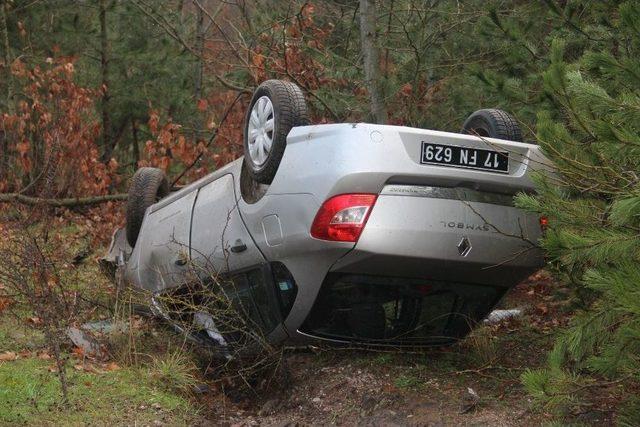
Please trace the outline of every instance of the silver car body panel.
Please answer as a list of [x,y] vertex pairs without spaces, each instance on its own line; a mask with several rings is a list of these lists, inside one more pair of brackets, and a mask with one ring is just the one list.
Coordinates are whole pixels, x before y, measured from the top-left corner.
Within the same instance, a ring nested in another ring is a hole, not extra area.
[[[186,254],[196,262],[205,256],[215,260],[216,269],[231,270],[277,261],[284,264],[294,277],[299,289],[293,307],[283,322],[284,329],[274,331],[272,339],[308,340],[300,328],[311,309],[326,276],[332,271],[427,278],[511,287],[543,265],[542,253],[535,245],[541,233],[537,218],[512,206],[511,199],[517,192],[534,192],[531,171],[553,172],[537,145],[467,135],[403,127],[359,123],[306,126],[292,129],[287,139],[287,146],[275,178],[262,197],[254,203],[247,203],[241,195],[242,158],[168,196],[147,210],[138,241],[127,263],[126,277],[136,285],[155,292],[179,285],[180,257]],[[319,208],[329,197],[345,193],[370,193],[379,195],[358,244],[318,240],[310,236],[310,227]],[[509,151],[509,173],[499,173],[452,167],[420,164],[422,141],[465,147]],[[238,238],[248,249],[237,254],[226,249],[237,243]]]

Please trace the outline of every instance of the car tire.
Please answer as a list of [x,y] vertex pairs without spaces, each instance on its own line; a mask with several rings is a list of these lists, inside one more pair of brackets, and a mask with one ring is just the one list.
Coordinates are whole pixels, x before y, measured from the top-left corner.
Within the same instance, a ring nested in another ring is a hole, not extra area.
[[522,142],[522,132],[520,126],[513,116],[503,110],[495,109],[483,109],[475,112],[469,116],[463,125],[462,133],[476,135],[483,137],[487,137]]
[[309,125],[307,105],[302,92],[298,86],[290,82],[278,80],[266,80],[255,90],[245,118],[244,131],[244,149],[247,168],[250,176],[259,183],[269,184],[273,181],[286,147],[286,139],[292,127]]
[[161,169],[149,167],[144,167],[137,170],[132,178],[128,194],[126,213],[126,234],[127,240],[131,247],[134,247],[137,240],[145,213],[147,208],[169,194],[170,188],[165,174]]

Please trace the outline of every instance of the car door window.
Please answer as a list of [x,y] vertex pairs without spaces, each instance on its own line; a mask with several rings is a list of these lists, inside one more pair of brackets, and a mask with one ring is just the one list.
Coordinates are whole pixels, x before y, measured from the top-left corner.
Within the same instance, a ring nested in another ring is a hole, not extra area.
[[238,310],[246,317],[249,322],[249,326],[266,334],[272,331],[281,321],[279,305],[275,291],[273,279],[267,266],[263,265],[231,276],[229,282],[227,291],[231,291],[232,297]]

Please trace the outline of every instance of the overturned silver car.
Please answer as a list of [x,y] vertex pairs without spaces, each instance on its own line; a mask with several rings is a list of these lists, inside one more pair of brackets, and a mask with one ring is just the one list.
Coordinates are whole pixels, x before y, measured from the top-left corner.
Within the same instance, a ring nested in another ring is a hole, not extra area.
[[[551,170],[538,146],[521,142],[521,131],[511,116],[499,110],[479,110],[464,123],[464,134],[361,123],[310,125],[302,93],[293,83],[269,80],[255,91],[245,122],[245,156],[172,194],[161,170],[142,167],[133,178],[128,204],[126,236],[129,244],[119,246],[123,273],[129,282],[158,296],[186,285],[185,269],[196,266],[209,275],[213,270],[228,279],[246,313],[271,342],[325,340],[333,342],[417,346],[449,343],[466,335],[477,321],[483,320],[510,288],[543,266],[543,256],[536,244],[541,234],[541,220],[512,206],[515,193],[534,191],[531,172]],[[193,319],[206,330],[213,342],[226,343],[210,319]]]

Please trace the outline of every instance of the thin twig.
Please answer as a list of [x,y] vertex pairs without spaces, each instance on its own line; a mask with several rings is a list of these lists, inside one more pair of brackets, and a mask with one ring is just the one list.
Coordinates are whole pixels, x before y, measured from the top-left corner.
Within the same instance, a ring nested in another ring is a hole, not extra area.
[[178,181],[192,168],[199,162],[203,155],[205,151],[207,151],[212,143],[215,139],[218,134],[220,129],[226,120],[231,111],[242,95],[244,93],[239,92],[236,96],[232,103],[228,106],[223,115],[220,122],[214,131],[209,140],[205,146],[205,149],[200,151],[200,152],[191,164],[190,164],[173,180],[171,186],[175,186]]

